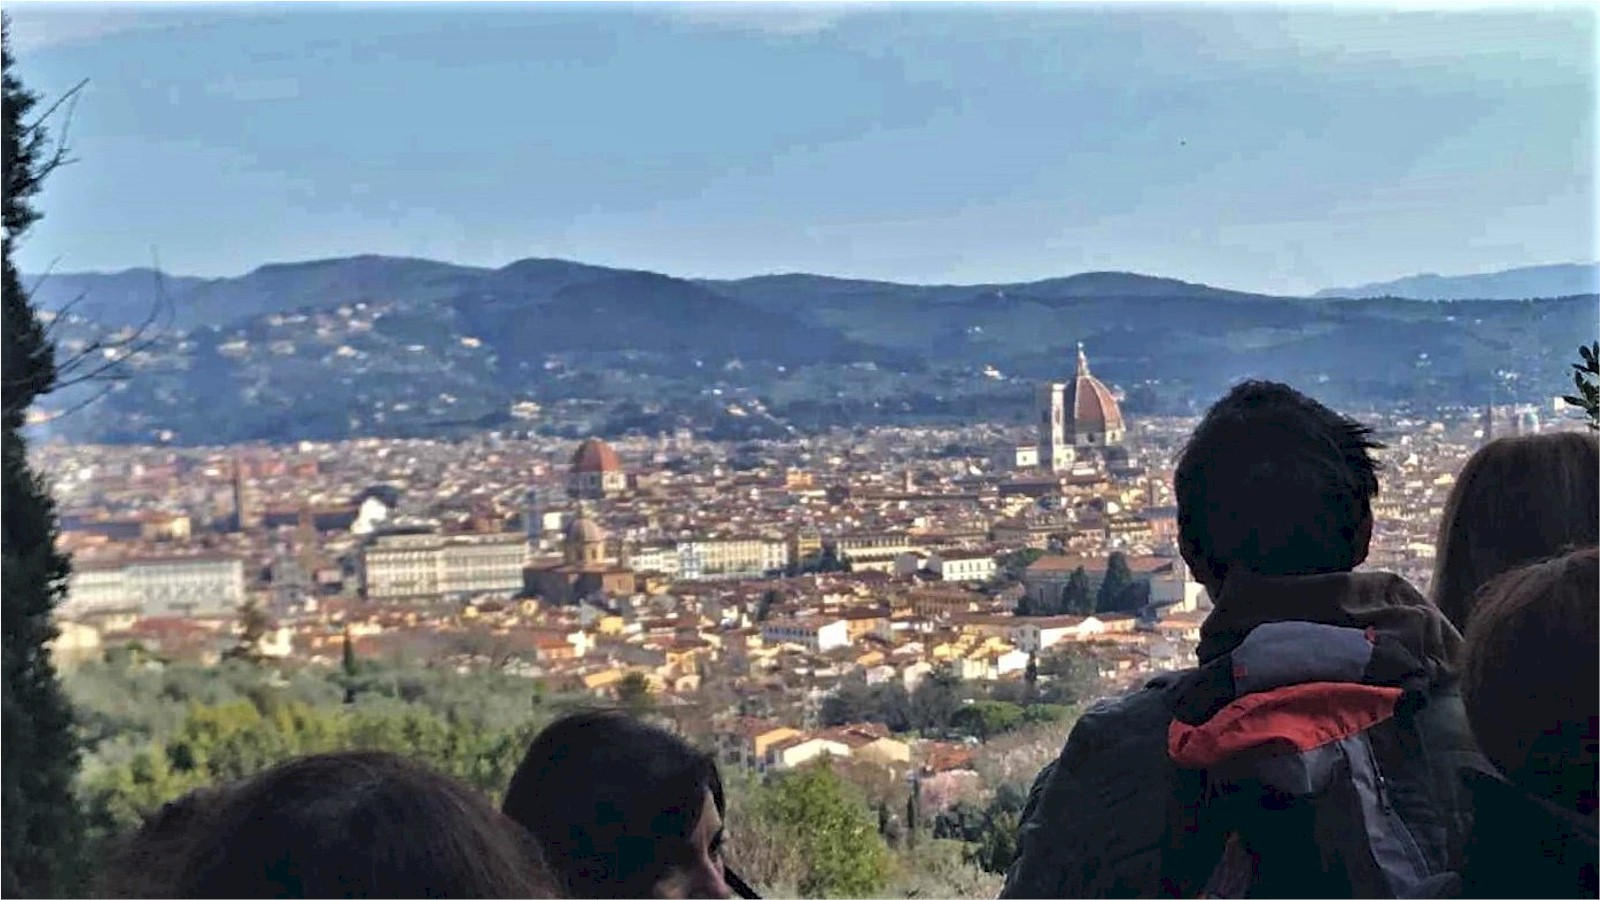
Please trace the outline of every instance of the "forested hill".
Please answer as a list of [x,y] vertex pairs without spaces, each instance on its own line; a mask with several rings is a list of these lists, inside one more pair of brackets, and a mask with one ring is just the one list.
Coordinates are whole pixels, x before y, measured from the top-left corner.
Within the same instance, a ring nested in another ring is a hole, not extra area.
[[[200,442],[437,433],[506,425],[514,402],[601,401],[598,431],[692,426],[744,432],[856,422],[1009,416],[1026,407],[1033,380],[1070,374],[1077,341],[1087,344],[1095,373],[1128,392],[1130,411],[1187,410],[1241,377],[1270,377],[1310,386],[1332,403],[1481,401],[1497,371],[1517,371],[1516,389],[1539,401],[1562,391],[1576,344],[1598,338],[1596,295],[1531,300],[1422,302],[1399,299],[1313,299],[1259,295],[1141,274],[1089,273],[1028,283],[928,286],[786,274],[735,280],[698,280],[534,258],[491,270],[418,259],[367,256],[265,266],[239,278],[158,277],[151,271],[30,277],[42,308],[66,313],[55,329],[68,355],[111,331],[154,319],[158,332],[126,370],[130,379],[52,427],[72,439]],[[90,400],[96,385],[52,397],[57,411]]]

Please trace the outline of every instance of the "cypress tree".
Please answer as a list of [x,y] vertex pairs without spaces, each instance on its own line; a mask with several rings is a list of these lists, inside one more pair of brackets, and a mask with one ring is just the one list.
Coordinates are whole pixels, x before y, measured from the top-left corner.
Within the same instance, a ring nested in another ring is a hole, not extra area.
[[907,848],[915,848],[918,842],[918,837],[921,820],[921,783],[920,776],[914,775],[912,779],[906,806],[905,840]]
[[348,624],[343,631],[342,660],[342,672],[348,678],[354,678],[358,673],[357,659]]
[[80,756],[73,732],[73,716],[51,658],[49,644],[56,634],[51,612],[64,593],[70,563],[56,548],[57,524],[54,502],[30,467],[22,431],[30,405],[56,383],[53,346],[21,284],[13,256],[15,245],[40,215],[30,202],[53,163],[44,156],[49,148],[43,129],[27,120],[38,100],[14,75],[7,18],[0,36],[0,69],[3,73],[3,303],[0,360],[3,370],[3,519],[0,601],[0,669],[0,718],[4,718],[0,754],[1,805],[0,895],[41,896],[72,892],[80,885],[78,857],[83,829],[72,788]]
[[1063,589],[1060,612],[1071,615],[1087,616],[1095,612],[1095,605],[1087,572],[1083,566],[1077,566],[1070,575],[1068,582]]
[[1126,601],[1126,594],[1133,581],[1131,572],[1125,554],[1119,551],[1112,553],[1108,561],[1106,574],[1100,588],[1095,607],[1096,612],[1117,612],[1122,610],[1122,606]]

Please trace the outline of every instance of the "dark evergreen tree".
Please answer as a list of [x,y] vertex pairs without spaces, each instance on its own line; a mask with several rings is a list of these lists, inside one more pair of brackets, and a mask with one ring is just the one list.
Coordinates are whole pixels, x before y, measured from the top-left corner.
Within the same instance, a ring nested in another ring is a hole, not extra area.
[[343,632],[342,659],[342,672],[348,678],[354,678],[358,671],[358,664],[350,630],[347,625]]
[[914,725],[925,733],[942,733],[950,727],[951,718],[961,706],[961,680],[948,664],[941,664],[918,682],[911,694],[911,715]]
[[1119,551],[1112,553],[1108,561],[1107,570],[1095,602],[1095,611],[1103,613],[1121,611],[1126,592],[1132,583],[1132,576],[1125,555]]
[[1132,613],[1139,613],[1150,603],[1151,590],[1149,582],[1141,581],[1135,581],[1127,586],[1122,592],[1118,598],[1116,611]]
[[18,241],[40,215],[30,202],[56,161],[44,130],[30,117],[38,101],[14,75],[7,18],[0,39],[3,75],[4,185],[3,210],[3,348],[0,359],[3,370],[3,520],[0,613],[3,653],[0,657],[0,713],[4,722],[0,745],[1,806],[0,895],[22,897],[64,894],[81,888],[79,852],[83,828],[72,789],[80,753],[74,737],[72,710],[60,687],[48,645],[56,634],[51,612],[63,595],[69,560],[56,550],[57,524],[54,504],[40,479],[31,471],[22,430],[29,407],[57,381],[53,346],[22,286],[13,256]]
[[1088,575],[1084,567],[1079,566],[1069,576],[1068,582],[1062,592],[1061,610],[1063,614],[1086,616],[1096,611]]
[[911,781],[911,786],[906,805],[905,842],[907,848],[915,848],[921,825],[921,780],[919,775],[914,774]]
[[344,685],[344,701],[347,705],[355,703],[357,696],[357,689],[358,663],[348,623],[343,629],[342,660],[342,678]]
[[1063,585],[1061,592],[1057,595],[1054,603],[1048,608],[1044,614],[1049,615],[1061,615],[1069,612],[1073,605],[1072,584]]
[[762,594],[758,601],[753,620],[758,623],[765,623],[770,616],[772,609],[784,599],[782,593],[775,589],[769,589]]

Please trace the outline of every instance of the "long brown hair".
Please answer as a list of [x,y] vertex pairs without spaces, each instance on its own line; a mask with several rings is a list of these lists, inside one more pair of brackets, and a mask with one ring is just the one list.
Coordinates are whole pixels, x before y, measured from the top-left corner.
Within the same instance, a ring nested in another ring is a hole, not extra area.
[[1591,547],[1562,557],[1513,570],[1493,580],[1475,597],[1476,608],[1467,632],[1462,671],[1463,697],[1468,717],[1483,753],[1509,778],[1525,789],[1586,815],[1595,810],[1597,774],[1596,742],[1600,732],[1600,550]]
[[347,752],[313,755],[292,760],[232,788],[207,806],[202,828],[188,829],[190,838],[172,877],[168,897],[422,897],[531,898],[558,896],[535,842],[522,828],[497,811],[486,797],[463,783],[395,754],[376,752]]
[[1462,469],[1443,510],[1431,593],[1437,606],[1464,632],[1471,613],[1472,595],[1494,577],[1520,565],[1554,556],[1568,549],[1595,544],[1600,527],[1600,437],[1586,433],[1568,432],[1497,439],[1478,450]]

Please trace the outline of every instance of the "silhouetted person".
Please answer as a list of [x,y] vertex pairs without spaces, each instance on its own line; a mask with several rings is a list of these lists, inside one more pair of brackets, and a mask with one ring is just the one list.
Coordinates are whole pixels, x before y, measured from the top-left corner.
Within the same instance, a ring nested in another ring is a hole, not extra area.
[[1592,545],[1600,539],[1600,435],[1568,432],[1503,438],[1479,448],[1462,469],[1446,503],[1440,525],[1432,590],[1434,600],[1461,632],[1467,629],[1472,594],[1493,578],[1520,565],[1548,558],[1571,548]]
[[[196,816],[184,825],[170,820],[155,827],[180,840],[169,842],[157,835],[152,845],[184,844],[170,871],[170,888],[144,894],[182,898],[359,897],[545,898],[558,896],[536,846],[522,828],[501,814],[482,794],[455,780],[394,754],[371,752],[318,754],[289,761],[193,806],[187,814]],[[112,888],[130,879],[110,879]]]
[[534,739],[507,789],[502,809],[537,837],[567,896],[578,898],[720,898],[755,895],[724,866],[723,854],[725,802],[721,778],[713,758],[666,731],[617,710],[571,714],[551,724]]
[[1593,548],[1515,570],[1492,581],[1478,594],[1467,635],[1462,677],[1468,715],[1483,752],[1496,768],[1495,773],[1467,775],[1475,812],[1473,829],[1459,861],[1460,875],[1437,878],[1418,896],[1552,898],[1597,896],[1596,862],[1600,852],[1596,826],[1597,744],[1600,738],[1600,554]]
[[1175,474],[1181,556],[1216,604],[1201,630],[1197,668],[1158,677],[1139,692],[1095,705],[1078,721],[1059,758],[1040,774],[1031,792],[1003,897],[1214,896],[1397,896],[1447,868],[1450,847],[1467,829],[1458,772],[1476,758],[1459,694],[1451,688],[1451,665],[1462,639],[1441,613],[1411,586],[1393,574],[1351,572],[1367,555],[1378,484],[1370,430],[1282,384],[1249,381],[1234,388],[1208,411],[1183,452]]

